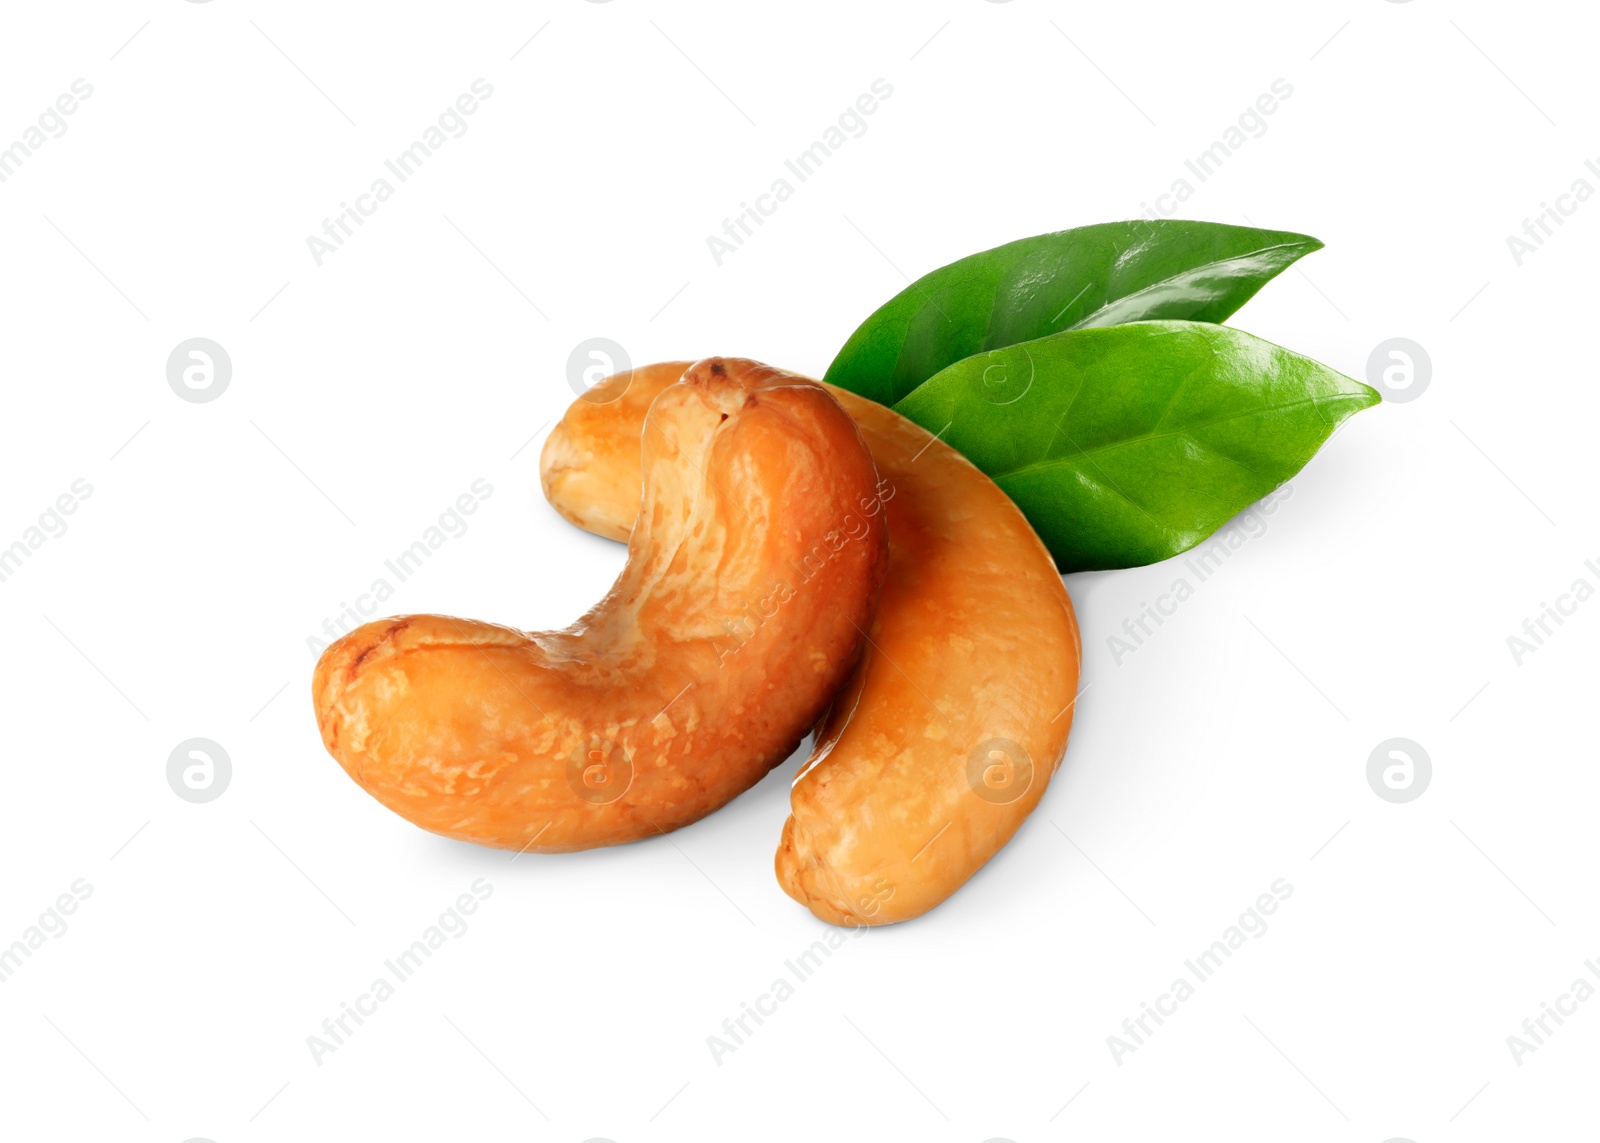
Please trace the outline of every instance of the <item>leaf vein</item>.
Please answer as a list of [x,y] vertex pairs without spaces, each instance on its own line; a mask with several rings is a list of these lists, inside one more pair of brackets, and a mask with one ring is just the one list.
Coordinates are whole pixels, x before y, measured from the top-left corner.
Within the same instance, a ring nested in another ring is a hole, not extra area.
[[1148,433],[1122,439],[1090,449],[1081,449],[1067,456],[1052,457],[1003,471],[997,475],[1018,476],[1051,469],[1074,461],[1079,458],[1086,458],[1124,448],[1165,439],[1188,436],[1200,430],[1229,422],[1286,410],[1309,404],[1315,406],[1345,400],[1352,401],[1359,400],[1359,396],[1341,394],[1331,397],[1312,397],[1280,405],[1251,410],[1165,433]]

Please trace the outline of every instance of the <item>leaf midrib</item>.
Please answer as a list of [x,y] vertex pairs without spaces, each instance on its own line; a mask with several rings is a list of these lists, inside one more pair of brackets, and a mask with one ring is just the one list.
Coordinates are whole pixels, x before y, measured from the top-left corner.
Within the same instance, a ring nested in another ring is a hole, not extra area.
[[[992,478],[1023,476],[1069,465],[1080,459],[1091,457],[1118,449],[1161,440],[1188,436],[1197,431],[1228,422],[1282,411],[1306,405],[1359,400],[1360,394],[1341,394],[1331,397],[1312,397],[1282,404],[1259,408],[1164,433],[1149,433],[1127,438],[1090,449],[1079,449],[1070,455],[1033,462],[1018,468],[1002,470],[990,473]],[[1227,458],[1244,467],[1249,468],[1233,458]],[[1212,448],[1204,442],[1196,441],[1204,447]]]
[[[1058,333],[1071,332],[1087,328],[1085,323],[1095,316],[1108,310],[1113,303],[1125,303],[1142,295],[1166,286],[1179,277],[1190,275],[1202,268],[1224,266],[1248,258],[1259,257],[1272,251],[1304,249],[1313,250],[1317,247],[1310,241],[1290,241],[1261,247],[1254,251],[1195,264],[1186,270],[1171,274],[1137,290],[1107,302],[1073,323],[1053,332]],[[924,299],[924,305],[908,316],[906,327],[908,331],[920,312],[930,305],[939,310],[947,324],[952,324],[950,318],[934,302],[926,290],[919,289]],[[891,377],[896,375],[909,345],[910,338],[903,332],[889,371]],[[991,339],[995,314],[995,308],[992,300],[987,314],[980,344],[987,345]],[[907,395],[929,379],[931,375],[905,394]],[[1083,289],[1089,289],[1093,284],[1092,278]],[[922,279],[918,279],[911,284],[918,287]]]
[[[1146,286],[1115,299],[1115,303],[1125,303],[1142,295],[1164,287],[1180,277],[1191,275],[1201,269],[1228,265],[1249,258],[1259,257],[1272,251],[1301,249],[1311,245],[1307,242],[1282,242],[1274,245],[1262,247],[1250,253],[1238,254],[1197,264],[1182,272],[1171,274]],[[1107,302],[1089,314],[1085,315],[1059,332],[1082,329],[1091,318],[1110,309],[1113,303]]]

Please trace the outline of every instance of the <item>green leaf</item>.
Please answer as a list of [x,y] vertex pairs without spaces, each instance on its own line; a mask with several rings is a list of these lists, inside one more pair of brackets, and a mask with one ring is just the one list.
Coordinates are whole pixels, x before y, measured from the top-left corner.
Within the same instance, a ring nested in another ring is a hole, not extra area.
[[1186,220],[1140,220],[1093,225],[1019,240],[954,262],[919,279],[871,315],[852,335],[827,370],[826,381],[891,406],[937,372],[968,356],[1061,332],[1152,319],[1223,322],[1276,275],[1299,258],[1322,247],[1318,240],[1301,234]]
[[1065,572],[1138,566],[1162,560],[1193,547],[1239,512],[1296,474],[1347,417],[1380,401],[1376,391],[1314,361],[1232,328],[1195,322],[1159,321],[1064,333],[975,356],[944,369],[894,407],[965,454],[1019,505]]

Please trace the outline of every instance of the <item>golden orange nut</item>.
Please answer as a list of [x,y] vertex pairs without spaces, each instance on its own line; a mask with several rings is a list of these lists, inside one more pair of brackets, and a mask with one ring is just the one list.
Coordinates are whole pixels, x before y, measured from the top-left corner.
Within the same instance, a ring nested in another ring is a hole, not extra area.
[[[888,575],[860,664],[818,728],[815,751],[796,779],[775,863],[783,889],[825,921],[841,925],[886,924],[919,916],[951,895],[1006,843],[1037,804],[1065,751],[1082,654],[1072,606],[1051,557],[1011,499],[961,455],[894,411],[845,391],[828,387],[860,427],[883,481],[891,543]],[[570,408],[545,454],[545,494],[565,517],[602,535],[625,536],[632,523],[627,507],[638,499],[640,473],[627,464],[625,443],[641,432],[641,410],[675,366],[633,370],[624,398],[603,404],[581,399]]]
[[[651,403],[663,389],[677,381],[690,366],[690,362],[665,362],[615,374],[597,384],[571,406],[548,435],[541,451],[540,476],[545,498],[560,514],[582,529],[612,540],[627,542],[638,514],[642,482],[639,432]],[[625,425],[633,431],[617,431]]]
[[434,833],[491,846],[548,853],[627,842],[694,822],[745,790],[793,751],[855,664],[886,567],[887,535],[874,465],[853,421],[819,385],[751,361],[711,358],[691,366],[678,384],[660,386],[641,433],[633,421],[633,450],[642,457],[643,487],[625,569],[604,599],[568,630],[534,634],[486,623],[422,614],[368,623],[327,648],[315,671],[312,697],[325,746],[355,781],[390,809]]

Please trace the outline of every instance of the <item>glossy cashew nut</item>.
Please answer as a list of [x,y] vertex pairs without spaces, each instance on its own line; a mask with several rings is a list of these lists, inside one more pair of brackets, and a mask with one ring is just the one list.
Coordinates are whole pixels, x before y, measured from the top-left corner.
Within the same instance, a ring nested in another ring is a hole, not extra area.
[[818,384],[751,362],[713,357],[694,366],[651,405],[639,448],[645,488],[625,567],[609,594],[567,630],[533,634],[485,623],[422,614],[366,624],[327,648],[314,673],[313,699],[325,746],[355,781],[396,813],[437,834],[497,847],[553,853],[631,841],[693,823],[748,788],[793,751],[855,664],[887,564],[886,528],[872,460],[853,421]]
[[[1063,755],[1073,714],[1081,654],[1074,611],[1052,559],[1016,506],[992,481],[922,428],[875,402],[829,387],[862,430],[883,480],[891,541],[890,567],[862,661],[818,728],[815,751],[796,779],[775,863],[783,889],[825,921],[841,925],[886,924],[919,916],[951,895],[1006,843],[1037,804]],[[550,436],[542,462],[545,493],[566,518],[603,535],[625,535],[640,490],[624,444],[640,433],[642,410],[677,366],[643,368],[610,383],[624,395],[607,403],[578,400]]]
[[679,361],[644,366],[606,378],[575,401],[547,437],[541,453],[540,480],[548,502],[569,521],[586,531],[626,543],[638,514],[642,483],[639,433],[654,397],[681,377],[691,363]]

